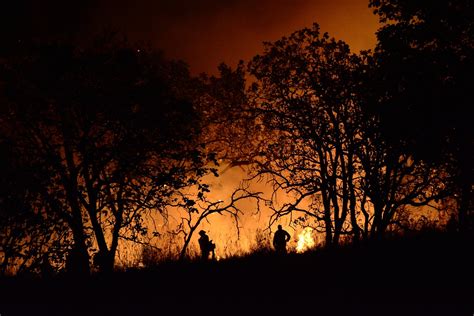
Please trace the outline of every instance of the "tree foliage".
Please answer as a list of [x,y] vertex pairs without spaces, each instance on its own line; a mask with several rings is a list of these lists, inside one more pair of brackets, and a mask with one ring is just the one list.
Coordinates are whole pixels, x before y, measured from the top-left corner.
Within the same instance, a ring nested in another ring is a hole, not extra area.
[[326,234],[326,245],[337,245],[342,235],[348,234],[357,240],[361,234],[366,238],[384,233],[394,222],[396,212],[406,205],[422,205],[437,197],[440,191],[438,174],[433,170],[414,163],[411,155],[393,150],[380,134],[378,119],[366,109],[368,103],[363,90],[373,68],[373,60],[368,52],[358,55],[351,53],[346,43],[330,38],[328,34],[320,34],[318,24],[311,29],[302,29],[274,43],[267,44],[263,55],[255,57],[250,65],[250,71],[258,80],[253,89],[255,111],[259,113],[263,127],[273,132],[265,147],[261,148],[261,159],[258,163],[258,174],[271,174],[275,190],[293,196],[293,200],[274,210],[276,217],[300,213],[315,220],[317,227]]
[[[2,64],[3,70],[2,138],[11,148],[13,156],[22,157],[13,172],[15,177],[26,172],[27,179],[18,190],[32,198],[24,200],[31,215],[51,219],[56,223],[47,227],[59,235],[56,225],[61,222],[72,249],[68,252],[73,262],[69,268],[79,273],[88,273],[89,257],[94,253],[99,270],[108,271],[112,268],[120,239],[137,240],[148,233],[145,215],[153,211],[163,213],[173,193],[191,184],[208,172],[204,167],[207,157],[198,143],[200,124],[191,101],[177,93],[180,89],[175,84],[186,80],[187,70],[182,64],[166,61],[152,51],[136,48],[126,43],[106,40],[85,49],[56,44],[24,45],[16,55]],[[13,216],[5,216],[9,220],[22,212],[21,208],[4,204],[4,211]],[[25,232],[27,240],[37,233],[38,226],[19,224],[29,226],[34,233]],[[51,251],[51,244],[45,243],[43,252]],[[3,227],[10,228],[15,226],[7,221]]]
[[473,56],[474,44],[474,7],[471,1],[458,0],[454,1],[438,1],[372,0],[370,4],[379,16],[382,26],[377,33],[378,41],[375,57],[378,69],[374,76],[375,98],[378,111],[381,115],[384,133],[392,142],[403,146],[404,150],[415,154],[416,159],[421,159],[428,163],[433,163],[442,168],[449,168],[448,172],[455,176],[451,185],[452,195],[458,196],[460,225],[467,229],[472,206],[472,180],[474,176],[472,167],[474,130],[471,120],[473,113],[471,91],[471,78],[474,68]]

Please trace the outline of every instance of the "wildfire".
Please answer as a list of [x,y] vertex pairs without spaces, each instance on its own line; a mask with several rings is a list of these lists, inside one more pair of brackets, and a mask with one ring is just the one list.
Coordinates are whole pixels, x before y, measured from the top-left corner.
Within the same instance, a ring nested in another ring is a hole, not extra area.
[[306,227],[298,236],[298,240],[296,250],[297,253],[302,253],[306,251],[315,246],[315,242],[312,236],[312,228],[310,227]]

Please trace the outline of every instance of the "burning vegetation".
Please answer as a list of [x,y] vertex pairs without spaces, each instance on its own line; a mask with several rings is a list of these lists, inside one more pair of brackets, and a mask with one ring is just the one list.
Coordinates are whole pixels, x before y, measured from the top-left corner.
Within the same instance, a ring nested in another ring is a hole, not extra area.
[[[370,1],[383,22],[391,21],[389,27],[382,26],[377,52],[352,53],[347,44],[321,32],[317,24],[295,32],[273,43],[266,43],[262,54],[254,57],[248,64],[239,63],[235,69],[221,64],[218,76],[192,76],[184,63],[169,61],[152,49],[143,49],[122,41],[103,39],[90,47],[72,47],[68,44],[17,41],[11,52],[0,57],[0,168],[1,274],[37,272],[48,266],[59,267],[69,274],[86,275],[95,269],[106,274],[114,270],[122,241],[148,246],[165,234],[171,234],[180,260],[188,259],[198,231],[218,217],[230,218],[235,228],[235,240],[239,241],[244,219],[249,223],[258,216],[265,216],[266,229],[278,221],[302,216],[308,224],[297,237],[296,252],[302,253],[317,246],[311,225],[324,235],[324,247],[339,247],[344,238],[355,244],[416,230],[414,213],[428,208],[435,211],[440,223],[425,221],[423,227],[440,228],[450,219],[449,231],[466,233],[472,231],[473,215],[472,180],[472,153],[473,125],[464,108],[471,108],[471,76],[474,71],[472,35],[460,30],[473,29],[472,21],[446,18],[453,40],[436,45],[436,34],[416,39],[417,32],[405,33],[407,23],[425,35],[436,22],[420,19],[446,12],[465,12],[448,1],[445,8],[428,7],[406,12],[404,6],[394,6],[388,1]],[[245,179],[217,198],[214,178],[231,174],[222,164],[245,170]],[[423,68],[411,69],[416,62],[423,62]],[[433,9],[437,14],[418,14]],[[437,47],[447,47],[449,54]]]
[[313,230],[311,227],[307,227],[303,229],[303,231],[298,235],[298,239],[296,248],[296,252],[298,253],[302,253],[307,251],[315,247],[316,245],[315,241],[312,235]]

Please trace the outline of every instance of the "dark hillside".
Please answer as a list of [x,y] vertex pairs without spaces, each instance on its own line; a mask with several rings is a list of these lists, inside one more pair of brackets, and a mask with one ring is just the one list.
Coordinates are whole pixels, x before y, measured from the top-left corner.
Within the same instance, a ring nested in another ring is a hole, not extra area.
[[[23,311],[36,310],[35,314],[45,311],[50,315],[90,315],[141,314],[145,310],[150,310],[152,315],[158,315],[164,310],[174,311],[179,314],[192,312],[196,309],[206,311],[227,311],[223,314],[243,312],[250,308],[267,312],[302,311],[319,313],[325,311],[324,315],[342,314],[379,315],[471,315],[473,310],[474,294],[472,247],[472,240],[436,233],[428,233],[423,235],[385,240],[380,242],[342,248],[335,250],[321,250],[300,255],[292,254],[282,257],[267,253],[258,253],[244,257],[206,263],[198,262],[170,262],[150,269],[118,272],[108,276],[95,276],[88,279],[76,279],[58,278],[47,281],[15,278],[3,280],[1,289],[2,305],[12,311],[1,315],[14,315]],[[95,298],[96,306],[82,303],[82,298]]]

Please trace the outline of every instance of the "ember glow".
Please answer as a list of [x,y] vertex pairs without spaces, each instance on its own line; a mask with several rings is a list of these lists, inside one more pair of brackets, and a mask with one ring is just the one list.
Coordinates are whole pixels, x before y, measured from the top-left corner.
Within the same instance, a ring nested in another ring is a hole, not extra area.
[[297,253],[301,253],[305,252],[314,247],[316,243],[315,242],[312,236],[312,231],[314,230],[310,227],[306,227],[298,236],[298,240],[296,250]]

